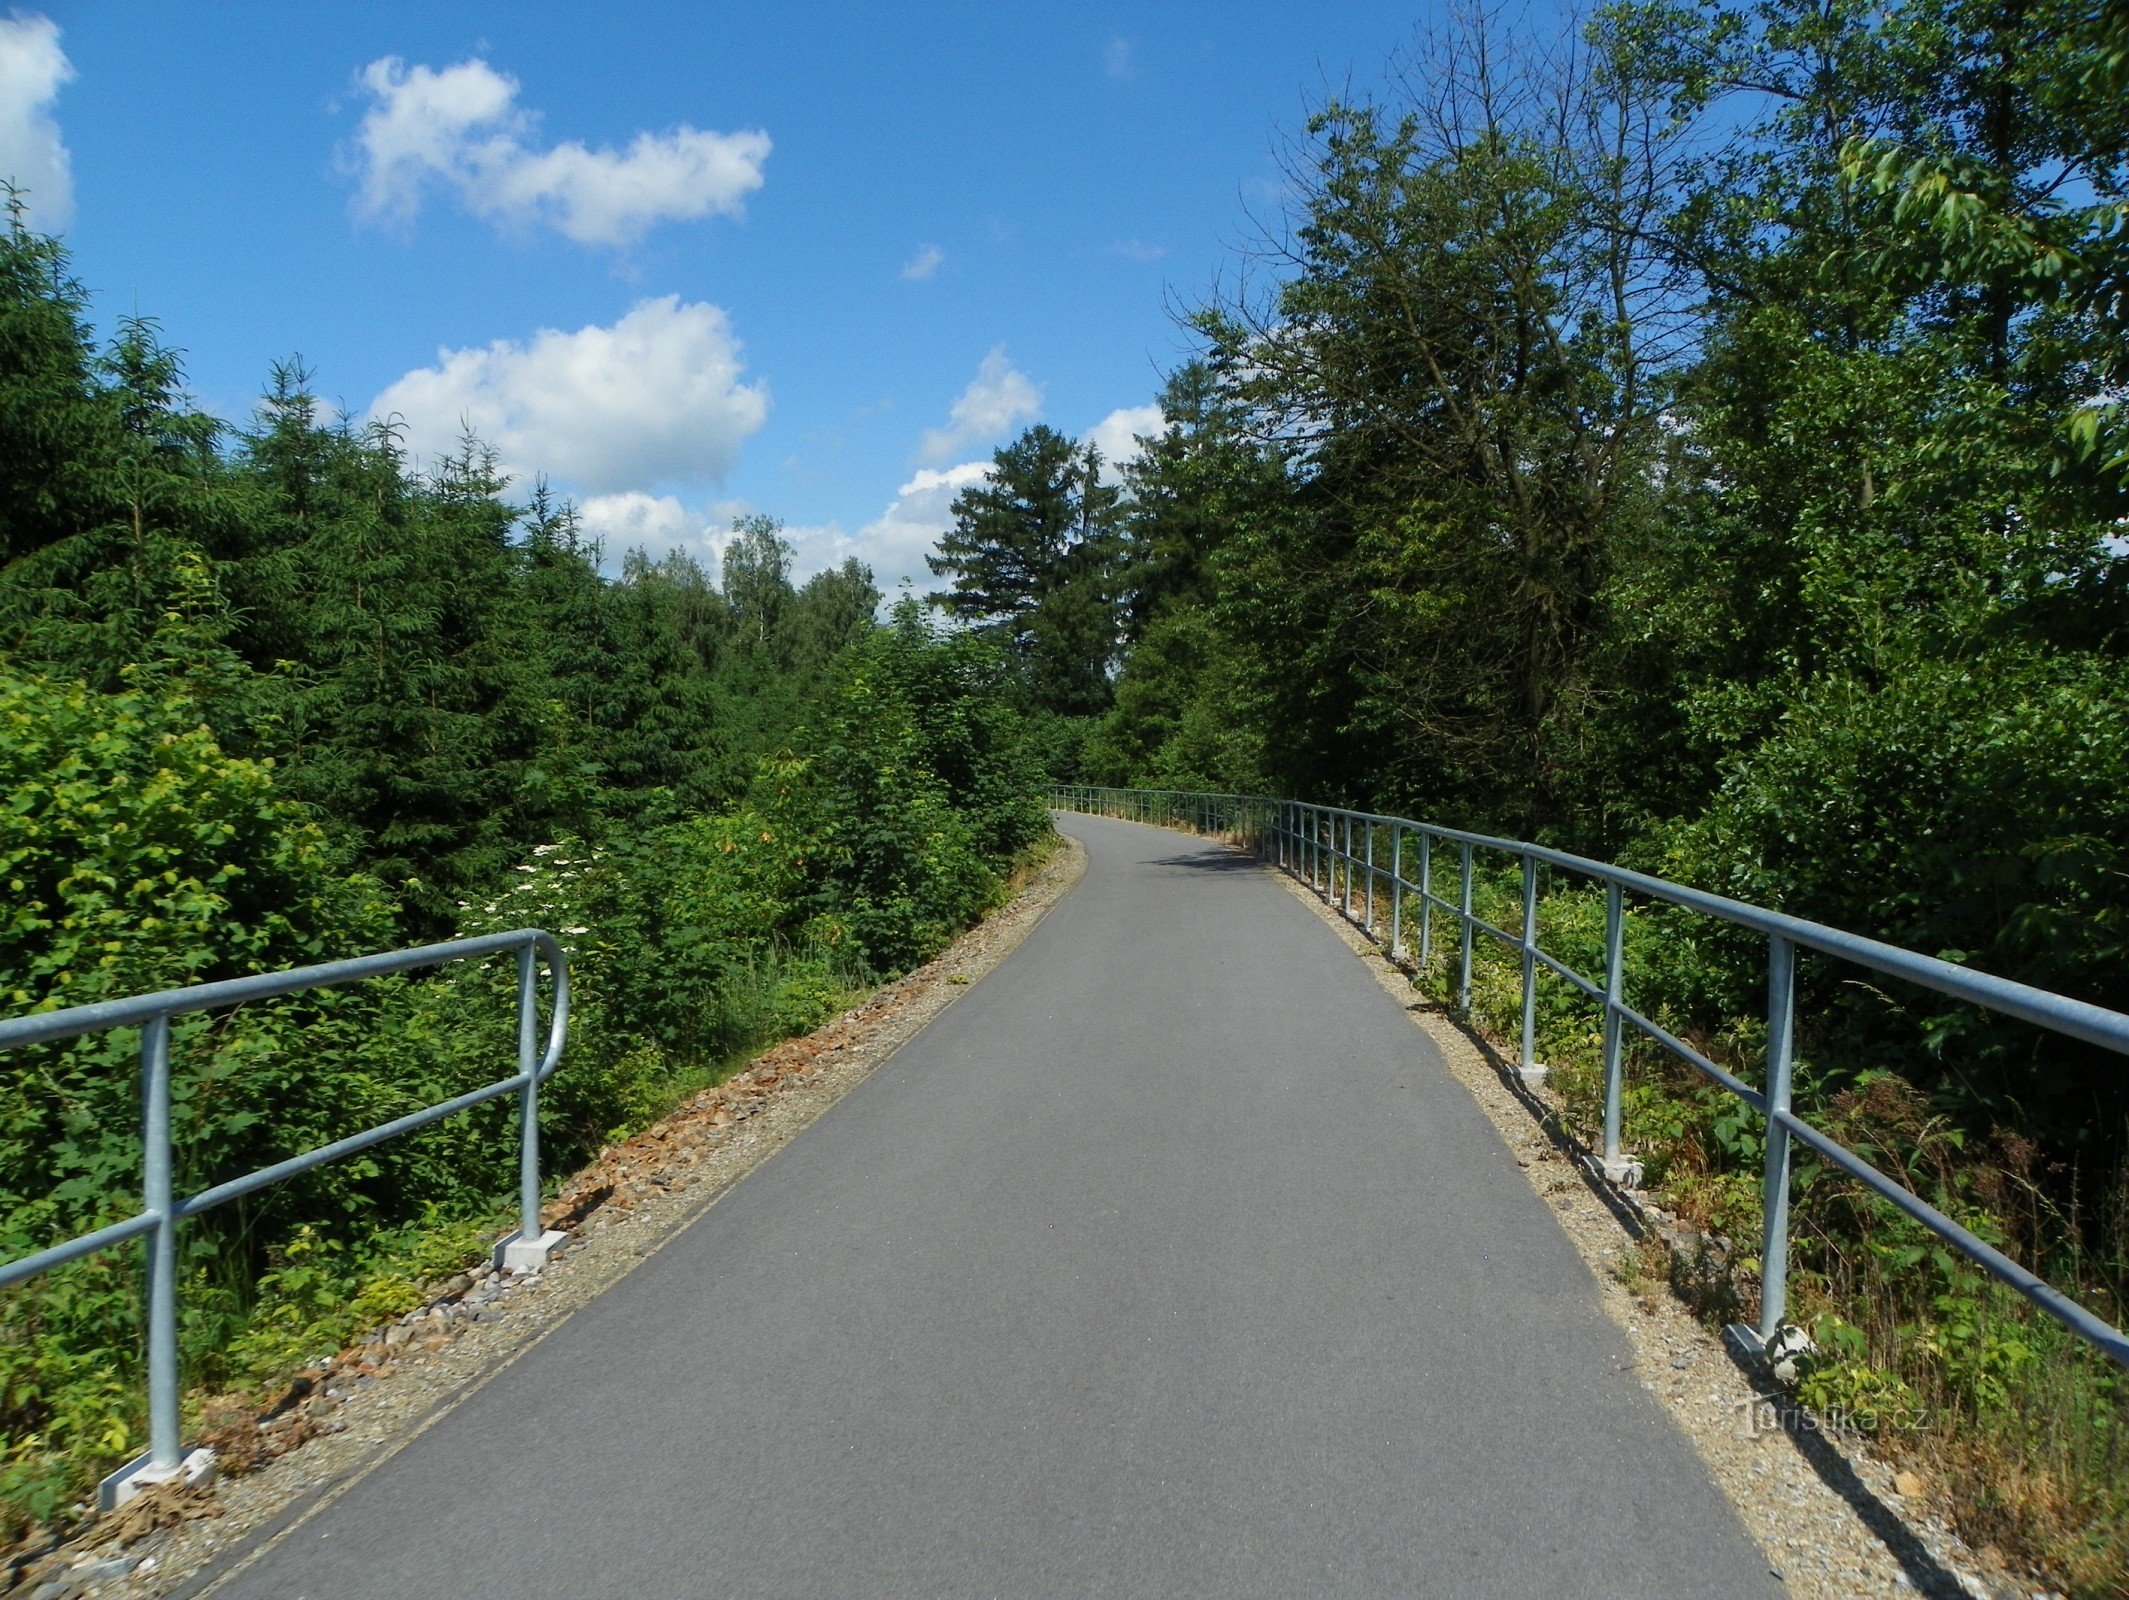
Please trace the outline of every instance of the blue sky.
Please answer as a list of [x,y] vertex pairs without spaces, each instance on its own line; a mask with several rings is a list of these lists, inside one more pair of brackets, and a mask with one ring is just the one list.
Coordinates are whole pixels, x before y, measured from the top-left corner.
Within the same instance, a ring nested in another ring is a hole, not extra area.
[[856,553],[888,584],[915,573],[954,493],[1027,421],[1122,441],[1184,346],[1169,309],[1200,294],[1248,230],[1247,210],[1277,208],[1276,144],[1329,84],[1371,83],[1416,20],[1411,6],[1215,4],[919,7],[100,5],[20,8],[0,28],[0,161],[32,189],[33,220],[64,232],[102,324],[137,307],[183,349],[194,393],[213,412],[244,417],[274,361],[301,352],[323,395],[357,416],[396,413],[424,458],[470,418],[521,475],[543,470],[610,542],[710,549],[735,510],[767,511],[791,525],[803,572]]

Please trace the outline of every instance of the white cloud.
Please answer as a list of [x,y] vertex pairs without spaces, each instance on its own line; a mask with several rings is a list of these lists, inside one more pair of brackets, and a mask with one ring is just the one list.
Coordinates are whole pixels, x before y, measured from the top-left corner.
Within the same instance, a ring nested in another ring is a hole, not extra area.
[[968,462],[940,469],[923,468],[899,488],[894,500],[879,517],[864,526],[855,537],[844,541],[846,548],[819,564],[826,567],[852,554],[872,567],[882,590],[891,596],[904,576],[922,593],[944,586],[925,563],[924,556],[935,549],[939,537],[952,526],[951,502],[962,492],[990,476],[990,462]]
[[1103,51],[1104,70],[1109,78],[1119,81],[1128,81],[1136,77],[1135,49],[1131,41],[1117,35],[1109,40]]
[[1115,242],[1109,248],[1111,253],[1137,262],[1152,262],[1163,258],[1166,253],[1165,247],[1146,243],[1136,239],[1128,239]]
[[[835,522],[818,525],[786,525],[780,533],[793,547],[792,578],[798,584],[853,557],[870,569],[884,596],[891,599],[906,577],[920,594],[944,587],[923,559],[952,524],[951,504],[963,490],[986,479],[992,470],[989,462],[969,462],[941,469],[921,468],[902,486],[884,512],[852,535]],[[690,527],[701,525],[700,540],[720,552],[729,539],[729,515],[695,517],[678,506],[641,497],[616,496],[614,500],[644,500],[640,520],[629,524],[653,536],[686,540]],[[608,554],[614,556],[627,546],[609,541]],[[587,523],[591,521],[591,506],[584,507]]]
[[999,440],[1018,423],[1032,419],[1040,413],[1041,391],[1028,377],[1007,363],[1002,345],[987,353],[977,375],[951,407],[948,427],[926,431],[920,447],[920,458],[931,463],[942,462],[972,446]]
[[717,545],[712,521],[707,511],[690,511],[675,496],[654,496],[639,490],[589,497],[576,507],[586,535],[600,542],[609,560],[638,547],[656,554],[683,548],[699,556],[714,552]]
[[[952,525],[952,503],[964,490],[989,478],[992,468],[986,460],[920,470],[901,486],[881,515],[850,534],[838,523],[784,526],[780,533],[793,546],[792,579],[798,584],[853,557],[871,569],[883,595],[891,600],[905,577],[920,594],[942,589],[945,581],[932,574],[924,558],[935,551],[939,539]],[[602,543],[608,568],[617,568],[624,553],[640,547],[655,556],[683,549],[713,568],[731,537],[732,519],[754,509],[745,501],[723,500],[692,507],[676,497],[631,490],[583,499],[577,508],[585,532]]]
[[1097,446],[1103,466],[1103,478],[1113,481],[1122,468],[1142,453],[1141,438],[1157,437],[1166,431],[1167,421],[1158,404],[1116,409],[1087,431],[1083,440]]
[[74,212],[70,157],[51,109],[61,86],[75,78],[75,71],[60,46],[60,29],[46,16],[20,12],[0,20],[0,178],[9,179],[24,193],[27,219],[33,227],[56,233],[71,221]]
[[437,364],[410,372],[381,393],[369,409],[372,419],[401,418],[409,450],[433,460],[452,449],[467,428],[498,451],[505,468],[521,481],[542,472],[585,494],[600,496],[684,481],[720,482],[737,463],[742,443],[767,419],[766,388],[742,383],[740,351],[721,308],[668,296],[640,301],[612,326],[591,325],[570,333],[544,328],[522,343],[501,339],[481,348],[439,351]]
[[358,128],[349,163],[358,181],[356,211],[372,219],[410,221],[432,182],[454,190],[472,213],[506,225],[547,225],[580,244],[629,245],[658,222],[740,214],[745,197],[761,187],[771,140],[761,129],[721,134],[682,124],[663,134],[638,133],[625,151],[593,149],[574,139],[540,149],[532,145],[539,117],[517,105],[519,82],[476,59],[438,70],[386,56],[363,68],[358,80],[374,101]]
[[[902,487],[887,511],[852,535],[836,523],[782,526],[780,533],[793,546],[792,581],[798,584],[853,557],[871,569],[882,592],[890,598],[906,576],[921,593],[941,586],[923,559],[952,521],[950,505],[963,488],[988,476],[989,463],[971,463],[939,471],[924,468]],[[732,536],[732,520],[754,509],[743,501],[722,500],[693,507],[674,495],[657,496],[634,490],[586,498],[577,507],[584,533],[602,543],[606,566],[615,570],[626,552],[640,548],[655,557],[680,549],[705,562],[714,573]]]
[[900,268],[900,276],[905,280],[917,281],[931,279],[945,259],[944,253],[938,246],[926,244]]

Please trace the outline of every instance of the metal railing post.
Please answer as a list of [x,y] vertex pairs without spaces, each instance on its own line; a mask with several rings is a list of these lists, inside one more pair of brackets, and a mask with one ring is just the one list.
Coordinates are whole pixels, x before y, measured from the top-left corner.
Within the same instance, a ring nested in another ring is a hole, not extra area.
[[1616,881],[1607,881],[1605,948],[1605,991],[1602,1040],[1603,1058],[1603,1158],[1606,1176],[1614,1182],[1622,1181],[1624,1169],[1621,1147],[1622,1092],[1622,1032],[1624,891]]
[[536,951],[529,943],[518,952],[518,1020],[519,1070],[525,1079],[520,1096],[521,1123],[519,1240],[528,1245],[540,1240],[544,1232],[540,1216],[540,1177],[538,1111],[538,1071]]
[[[0,1020],[0,1050],[124,1028],[138,1028],[142,1208],[136,1214],[0,1264],[0,1289],[63,1264],[141,1238],[144,1248],[143,1297],[148,1449],[99,1483],[96,1498],[102,1510],[115,1510],[152,1485],[176,1481],[192,1486],[212,1476],[214,1449],[183,1450],[178,1233],[184,1219],[517,1091],[528,1121],[522,1164],[521,1212],[536,1234],[528,1248],[512,1235],[496,1251],[512,1269],[536,1267],[561,1240],[560,1233],[538,1233],[537,1084],[558,1066],[568,1027],[567,958],[547,933],[517,930],[211,982]],[[330,986],[507,953],[519,954],[520,1047],[517,1073],[180,1197],[176,1192],[171,1047],[172,1020]],[[539,1050],[536,959],[544,950],[555,991],[545,1054]]]
[[[1455,976],[1458,1013],[1472,1018],[1477,934],[1521,954],[1521,1064],[1525,1083],[1540,1083],[1545,1069],[1534,1064],[1537,981],[1542,967],[1603,1006],[1603,1171],[1613,1184],[1639,1185],[1641,1165],[1623,1152],[1624,1052],[1629,1027],[1766,1117],[1761,1327],[1726,1330],[1733,1345],[1752,1344],[1772,1358],[1778,1380],[1800,1340],[1786,1317],[1792,1145],[1800,1144],[1874,1193],[2127,1370],[2129,1337],[1790,1109],[1795,1068],[1796,955],[1799,948],[1835,958],[2129,1057],[2129,1015],[1819,924],[1538,844],[1275,797],[1057,786],[1102,815],[1198,820],[1200,826],[1233,828],[1348,917],[1377,934],[1377,826],[1390,829],[1390,950],[1401,957],[1407,942],[1402,903],[1407,886],[1420,894],[1419,966],[1431,975],[1433,911],[1456,917],[1461,955]],[[1770,940],[1766,1087],[1763,1093],[1628,1003],[1624,993],[1625,896],[1628,892],[1755,932]],[[257,988],[266,978],[234,980],[58,1013],[86,1019],[70,1026],[39,1015],[0,1020],[0,1048],[200,1011],[243,1000],[517,947],[527,937],[547,953],[558,987],[549,1051],[558,1056],[566,1029],[566,959],[546,934],[533,930],[305,969],[286,987]],[[1606,885],[1605,968],[1593,978],[1540,949],[1538,896],[1545,866]],[[176,1205],[185,1216],[525,1085],[523,1074],[204,1192]],[[65,1261],[153,1231],[165,1216],[154,1208],[15,1262],[0,1262],[0,1288]],[[1522,929],[1477,917],[1476,850],[1509,855],[1522,863]],[[1432,845],[1436,835],[1459,846],[1460,892],[1452,902],[1434,888]],[[1404,880],[1403,834],[1419,834],[1420,870],[1416,885]],[[1352,918],[1355,880],[1364,877],[1364,917]],[[144,1458],[119,1478],[144,1474]],[[1353,823],[1369,830],[1356,847]]]
[[1473,958],[1473,887],[1472,882],[1473,848],[1468,842],[1460,843],[1461,878],[1460,895],[1461,938],[1461,957],[1459,991],[1459,1010],[1467,1016],[1470,1011]]
[[1770,1344],[1781,1331],[1785,1321],[1790,1160],[1789,1132],[1778,1118],[1790,1110],[1792,1084],[1795,946],[1791,939],[1778,934],[1770,936],[1769,960],[1767,1069],[1766,1084],[1767,1116],[1763,1194],[1762,1303],[1759,1330],[1762,1339]]
[[1419,833],[1420,849],[1420,909],[1421,927],[1419,965],[1422,971],[1429,970],[1431,963],[1431,924],[1433,908],[1431,864],[1431,834],[1423,829]]
[[1374,852],[1375,824],[1370,820],[1363,825],[1365,837],[1364,930],[1372,937],[1374,930],[1374,918],[1377,877]]
[[1538,1070],[1534,1057],[1536,990],[1537,895],[1538,879],[1537,862],[1526,854],[1523,858],[1521,968],[1522,975],[1520,1069],[1527,1079]]
[[169,1017],[161,1014],[143,1025],[140,1049],[143,1154],[142,1174],[143,1210],[158,1219],[145,1238],[149,1439],[148,1466],[155,1475],[173,1474],[180,1468],[180,1402],[175,1201],[172,1176]]
[[1344,914],[1350,921],[1353,916],[1353,884],[1354,868],[1353,819],[1349,812],[1341,814],[1343,844],[1340,854],[1343,870],[1343,885],[1340,903]]
[[1401,845],[1403,831],[1400,824],[1391,823],[1391,877],[1392,881],[1390,951],[1393,962],[1402,956],[1401,940],[1402,934],[1401,904],[1403,887]]
[[1358,867],[1359,847],[1355,840],[1355,820],[1349,813],[1345,819],[1345,882],[1344,907],[1349,920],[1355,919],[1354,892],[1355,878]]

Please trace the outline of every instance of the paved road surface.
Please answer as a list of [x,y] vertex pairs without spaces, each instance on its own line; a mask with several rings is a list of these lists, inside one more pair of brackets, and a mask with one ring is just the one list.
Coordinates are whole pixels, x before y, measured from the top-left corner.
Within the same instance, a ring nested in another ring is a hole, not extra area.
[[1779,1595],[1780,1587],[1694,1455],[1635,1379],[1580,1258],[1431,1045],[1333,935],[1260,870],[1182,834],[1069,816],[1091,859],[1085,879],[1012,957],[810,1130],[627,1279],[329,1509],[283,1539],[224,1593],[321,1596],[968,1595]]

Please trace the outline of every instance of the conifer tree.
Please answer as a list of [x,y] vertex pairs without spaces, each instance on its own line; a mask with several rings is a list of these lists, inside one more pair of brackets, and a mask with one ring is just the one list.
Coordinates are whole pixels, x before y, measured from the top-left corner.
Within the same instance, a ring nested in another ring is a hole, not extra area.
[[953,580],[934,603],[1005,647],[1021,670],[1032,705],[1073,716],[1099,711],[1106,703],[1117,640],[1110,595],[1117,558],[1119,489],[1103,482],[1098,451],[1039,424],[996,452],[990,478],[962,492],[953,503],[954,525],[939,540],[939,554],[926,558],[933,572]]

